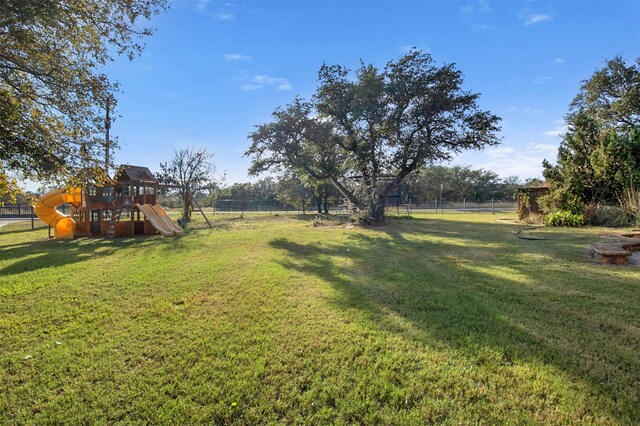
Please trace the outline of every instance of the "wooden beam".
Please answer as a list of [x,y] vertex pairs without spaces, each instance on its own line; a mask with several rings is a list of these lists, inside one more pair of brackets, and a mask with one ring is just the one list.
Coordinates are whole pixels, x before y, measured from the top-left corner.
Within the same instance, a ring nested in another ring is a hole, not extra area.
[[200,211],[209,227],[210,228],[212,228],[212,226],[210,222],[206,216],[204,212],[195,199],[196,198],[192,196],[191,198],[193,203],[199,210]]

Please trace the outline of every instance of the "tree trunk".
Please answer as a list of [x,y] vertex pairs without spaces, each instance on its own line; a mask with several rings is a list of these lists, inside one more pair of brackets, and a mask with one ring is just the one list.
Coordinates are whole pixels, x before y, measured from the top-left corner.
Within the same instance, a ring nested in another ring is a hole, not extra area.
[[342,195],[353,205],[361,209],[361,206],[359,202],[352,192],[350,191],[339,182],[333,177],[331,176],[327,178],[328,182],[332,184],[340,193]]
[[385,205],[386,195],[384,194],[379,194],[372,201],[369,208],[368,212],[369,218],[364,218],[365,222],[371,225],[379,225],[384,224]]
[[321,197],[319,197],[316,199],[317,203],[317,210],[318,214],[322,214],[322,204]]
[[329,214],[328,203],[328,197],[325,196],[323,206],[324,210],[324,214],[328,215]]
[[183,197],[183,217],[182,219],[183,223],[188,223],[190,220],[190,214],[191,194],[188,192],[186,192]]

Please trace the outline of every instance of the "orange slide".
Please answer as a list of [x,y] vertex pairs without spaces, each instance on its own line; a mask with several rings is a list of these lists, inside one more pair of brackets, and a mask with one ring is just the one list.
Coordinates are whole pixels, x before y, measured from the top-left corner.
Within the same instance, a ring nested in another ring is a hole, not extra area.
[[54,190],[43,195],[39,198],[35,207],[35,213],[44,223],[54,228],[54,235],[56,239],[70,239],[74,237],[75,221],[70,217],[59,212],[56,207],[61,204],[70,203],[78,205],[82,202],[82,192],[80,188],[71,188],[67,190]]

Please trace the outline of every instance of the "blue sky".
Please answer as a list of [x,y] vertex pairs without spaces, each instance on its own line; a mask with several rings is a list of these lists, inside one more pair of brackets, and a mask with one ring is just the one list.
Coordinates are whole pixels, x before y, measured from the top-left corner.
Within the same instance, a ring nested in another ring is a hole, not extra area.
[[201,145],[213,153],[218,172],[226,172],[228,183],[249,181],[246,171],[251,160],[241,157],[249,144],[247,137],[255,125],[269,121],[272,110],[292,101],[295,96],[310,98],[317,86],[317,71],[323,63],[358,67],[360,60],[382,66],[414,46],[429,52],[438,64],[453,63],[465,74],[465,88],[481,93],[480,106],[502,117],[501,146],[462,154],[452,163],[493,170],[502,176],[517,175],[523,178],[540,177],[542,158],[555,159],[567,108],[583,81],[617,53],[630,63],[640,56],[640,1],[382,1],[234,1],[179,0],[171,2],[171,8],[151,21],[157,32],[147,40],[143,55],[131,62],[121,57],[107,67],[108,76],[120,82],[123,93],[119,97],[119,119],[113,124],[112,134],[118,136],[122,148],[116,153],[115,163],[139,164],[157,170],[160,162],[171,159],[174,149]]

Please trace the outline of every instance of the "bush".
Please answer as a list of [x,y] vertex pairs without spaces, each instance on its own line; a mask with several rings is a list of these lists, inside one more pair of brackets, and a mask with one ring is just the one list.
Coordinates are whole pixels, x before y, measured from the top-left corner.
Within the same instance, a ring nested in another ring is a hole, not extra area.
[[582,214],[584,219],[584,223],[590,225],[598,225],[597,212],[602,207],[595,203],[584,204],[580,213]]
[[601,226],[616,227],[622,227],[631,226],[637,223],[640,218],[638,212],[626,206],[599,206],[596,210],[591,222],[592,224]]
[[557,212],[548,214],[544,216],[544,221],[547,226],[559,226],[578,227],[584,225],[584,216],[581,214],[572,213],[571,211],[563,210]]

